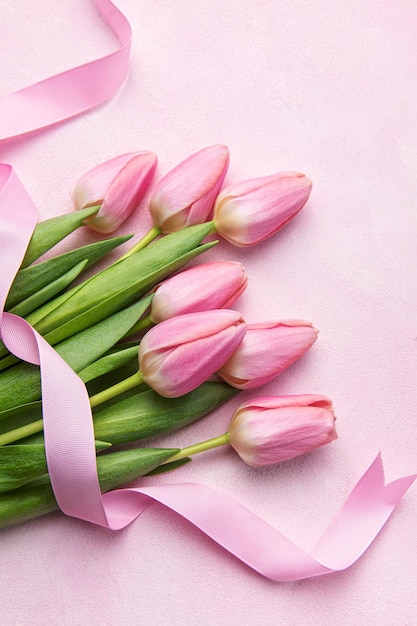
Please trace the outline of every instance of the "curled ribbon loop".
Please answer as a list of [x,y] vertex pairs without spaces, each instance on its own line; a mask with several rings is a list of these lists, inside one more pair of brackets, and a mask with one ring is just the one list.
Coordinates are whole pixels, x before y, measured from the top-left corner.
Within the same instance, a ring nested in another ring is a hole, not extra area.
[[121,47],[114,52],[91,62],[78,66],[7,95],[0,97],[0,140],[16,136],[54,124],[94,107],[112,97],[124,81],[128,71],[132,32],[129,22],[110,0],[95,0],[95,4],[103,19],[116,35]]
[[[115,530],[121,529],[134,520],[151,504],[159,502],[187,519],[231,553],[258,572],[275,581],[295,580],[326,574],[347,568],[359,558],[377,535],[416,476],[403,477],[385,486],[380,454],[354,488],[343,506],[310,554],[304,552],[278,531],[233,499],[207,486],[193,483],[165,485],[141,488],[120,489],[101,495],[97,475],[92,417],[86,388],[81,380],[47,342],[22,318],[3,312],[0,323],[0,335],[10,351],[23,360],[40,365],[41,371],[45,444],[49,474],[57,502],[64,513]],[[0,286],[0,300],[4,303],[11,283],[21,263],[36,220],[36,209],[10,166],[0,164],[0,249],[5,269]]]
[[[45,447],[49,474],[57,502],[64,513],[115,530],[125,527],[154,502],[159,502],[184,517],[235,556],[261,574],[275,581],[296,580],[325,574],[347,568],[361,556],[376,536],[416,477],[412,474],[385,485],[380,454],[352,491],[343,506],[310,554],[304,552],[279,532],[235,500],[204,485],[192,483],[164,485],[142,488],[120,489],[101,495],[97,474],[92,416],[87,391],[80,378],[42,337],[23,319],[3,311],[8,292],[23,258],[37,219],[37,211],[10,165],[0,164],[0,337],[11,352],[23,360],[40,366],[41,376]],[[47,126],[93,107],[111,96],[121,84],[127,72],[131,37],[130,24],[110,0],[95,0],[102,16],[118,37],[121,47],[114,53],[40,82],[0,99],[0,140]]]

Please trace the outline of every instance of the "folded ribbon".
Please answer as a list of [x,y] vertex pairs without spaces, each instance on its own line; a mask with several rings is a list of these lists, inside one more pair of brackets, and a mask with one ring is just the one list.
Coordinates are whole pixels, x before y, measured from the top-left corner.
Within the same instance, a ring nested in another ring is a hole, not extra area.
[[[360,557],[376,536],[416,476],[403,477],[385,486],[380,454],[354,488],[343,506],[310,554],[304,552],[279,532],[232,498],[204,485],[192,483],[115,490],[101,496],[97,474],[92,417],[86,388],[78,376],[43,338],[23,319],[3,311],[8,292],[23,258],[37,219],[36,208],[11,167],[0,164],[0,337],[11,352],[23,360],[39,365],[41,372],[44,432],[48,470],[56,499],[63,513],[115,530],[125,527],[154,502],[159,502],[187,519],[235,556],[261,574],[275,581],[297,580],[345,569]],[[113,54],[70,70],[0,99],[0,140],[50,125],[94,106],[110,97],[123,81],[127,71],[131,34],[130,24],[109,0],[95,0],[99,11],[118,37],[122,48]]]
[[98,105],[111,97],[122,84],[128,72],[132,33],[129,22],[110,0],[94,0],[98,10],[118,39],[120,46],[115,52],[93,61],[70,69],[0,98],[0,140],[16,136],[54,124]]

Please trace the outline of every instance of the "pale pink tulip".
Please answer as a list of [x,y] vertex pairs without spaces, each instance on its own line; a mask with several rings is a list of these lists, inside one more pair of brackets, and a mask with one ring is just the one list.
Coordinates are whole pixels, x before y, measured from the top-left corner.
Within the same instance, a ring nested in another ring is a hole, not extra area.
[[139,348],[139,367],[144,381],[162,396],[169,397],[178,397],[194,389],[210,377],[231,355],[242,341],[246,326],[238,312],[226,309],[192,313],[178,316],[162,322],[151,329],[144,335]]
[[229,443],[246,463],[255,466],[262,466],[284,461],[313,450],[336,439],[335,418],[331,401],[326,397],[319,395],[300,395],[298,396],[264,397],[250,400],[240,406],[233,416],[229,431]]
[[246,288],[248,279],[242,264],[237,262],[214,262],[196,266],[181,272],[165,281],[156,289],[151,306],[150,318],[155,324],[181,314],[215,309],[229,308],[237,299]]
[[269,322],[261,324],[251,324],[247,326],[247,331],[241,344],[232,356],[218,372],[222,379],[232,386],[241,389],[249,389],[264,385],[282,372],[304,354],[313,344],[317,337],[317,331],[310,322],[299,320],[284,320],[275,322]]
[[138,206],[147,190],[155,171],[157,164],[157,156],[151,152],[144,151],[125,154],[107,161],[95,167],[83,175],[74,185],[71,194],[74,206],[78,210],[89,206],[102,205],[96,215],[86,220],[86,225],[97,232],[107,233],[112,232],[120,226]]
[[211,214],[214,202],[219,191],[227,171],[229,160],[229,153],[227,147],[222,145],[215,145],[205,148],[192,155],[179,164],[158,182],[150,196],[149,207],[154,226],[166,233],[177,231],[187,226],[198,224],[207,221]]
[[242,247],[250,246],[259,243],[272,235],[280,229],[299,212],[306,202],[311,192],[312,182],[303,174],[296,172],[284,172],[273,175],[244,181],[221,192],[216,201],[214,209],[214,220],[217,233],[234,245]]

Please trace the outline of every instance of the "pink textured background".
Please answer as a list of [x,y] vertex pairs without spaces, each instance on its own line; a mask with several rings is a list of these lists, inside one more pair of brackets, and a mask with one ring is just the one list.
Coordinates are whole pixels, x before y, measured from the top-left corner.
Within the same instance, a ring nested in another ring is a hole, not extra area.
[[[197,148],[221,141],[232,151],[228,181],[290,169],[301,169],[315,181],[314,193],[306,209],[279,235],[258,247],[243,252],[221,243],[208,259],[242,259],[251,281],[238,306],[249,322],[291,317],[311,319],[321,331],[319,340],[306,357],[261,391],[269,394],[315,392],[332,396],[337,410],[339,440],[326,448],[279,466],[255,471],[243,465],[230,450],[214,451],[175,473],[152,482],[200,480],[232,494],[307,550],[312,547],[349,491],[377,453],[382,450],[388,480],[416,471],[417,341],[416,249],[417,229],[417,41],[415,33],[417,7],[414,1],[363,0],[178,0],[119,0],[117,4],[133,24],[134,40],[130,75],[124,87],[113,100],[92,112],[46,131],[0,145],[0,160],[13,164],[44,218],[70,209],[69,190],[75,178],[98,162],[127,151],[150,148],[160,156],[159,177]],[[6,626],[98,624],[214,625],[387,624],[414,625],[417,621],[415,583],[417,571],[416,490],[414,485],[366,555],[346,572],[295,583],[275,584],[251,571],[184,521],[157,504],[126,530],[114,533],[56,514],[0,533],[0,623]],[[0,0],[0,70],[2,94],[115,49],[115,42],[88,0]],[[162,440],[163,445],[185,445],[221,432],[238,400],[206,420]],[[143,232],[149,224],[137,215],[122,230]]]

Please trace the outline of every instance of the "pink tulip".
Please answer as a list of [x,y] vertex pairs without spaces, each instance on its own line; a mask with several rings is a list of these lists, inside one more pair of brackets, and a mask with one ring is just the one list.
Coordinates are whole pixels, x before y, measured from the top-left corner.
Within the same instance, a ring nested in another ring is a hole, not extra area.
[[195,266],[180,273],[166,280],[156,289],[151,308],[150,318],[155,323],[183,314],[214,309],[229,308],[237,299],[246,288],[248,279],[242,264],[237,262],[215,262]]
[[210,377],[234,352],[242,340],[245,333],[246,326],[239,313],[231,310],[224,309],[186,314],[162,322],[147,332],[140,343],[139,352],[139,367],[144,381],[162,396],[169,397],[178,397],[194,389]]
[[267,383],[282,372],[304,354],[313,344],[317,337],[317,331],[309,322],[298,320],[287,320],[282,321],[248,325],[244,339],[236,351],[232,356],[218,372],[222,379],[232,386],[241,389],[251,389]]
[[97,166],[86,173],[75,183],[71,193],[74,206],[78,210],[88,206],[101,205],[100,209],[96,215],[86,220],[86,225],[97,232],[106,233],[115,231],[139,205],[153,177],[157,164],[157,156],[151,152],[144,151],[125,154],[107,161]]
[[298,396],[264,397],[250,400],[240,406],[233,416],[229,431],[229,443],[244,461],[250,465],[259,466],[267,465],[286,460],[313,450],[337,438],[335,427],[335,418],[331,401],[326,397],[318,395],[300,395]]
[[306,202],[311,192],[312,182],[303,174],[296,172],[285,172],[269,176],[247,180],[240,183],[221,192],[216,201],[214,209],[214,219],[216,231],[229,242],[237,246],[244,247],[256,244],[271,236],[281,228],[300,211]]
[[207,221],[211,213],[214,202],[224,179],[229,164],[229,153],[227,147],[222,145],[214,145],[205,148],[192,155],[178,165],[159,181],[152,192],[149,203],[149,208],[153,221],[154,226],[166,233],[177,231],[187,226],[198,224]]

